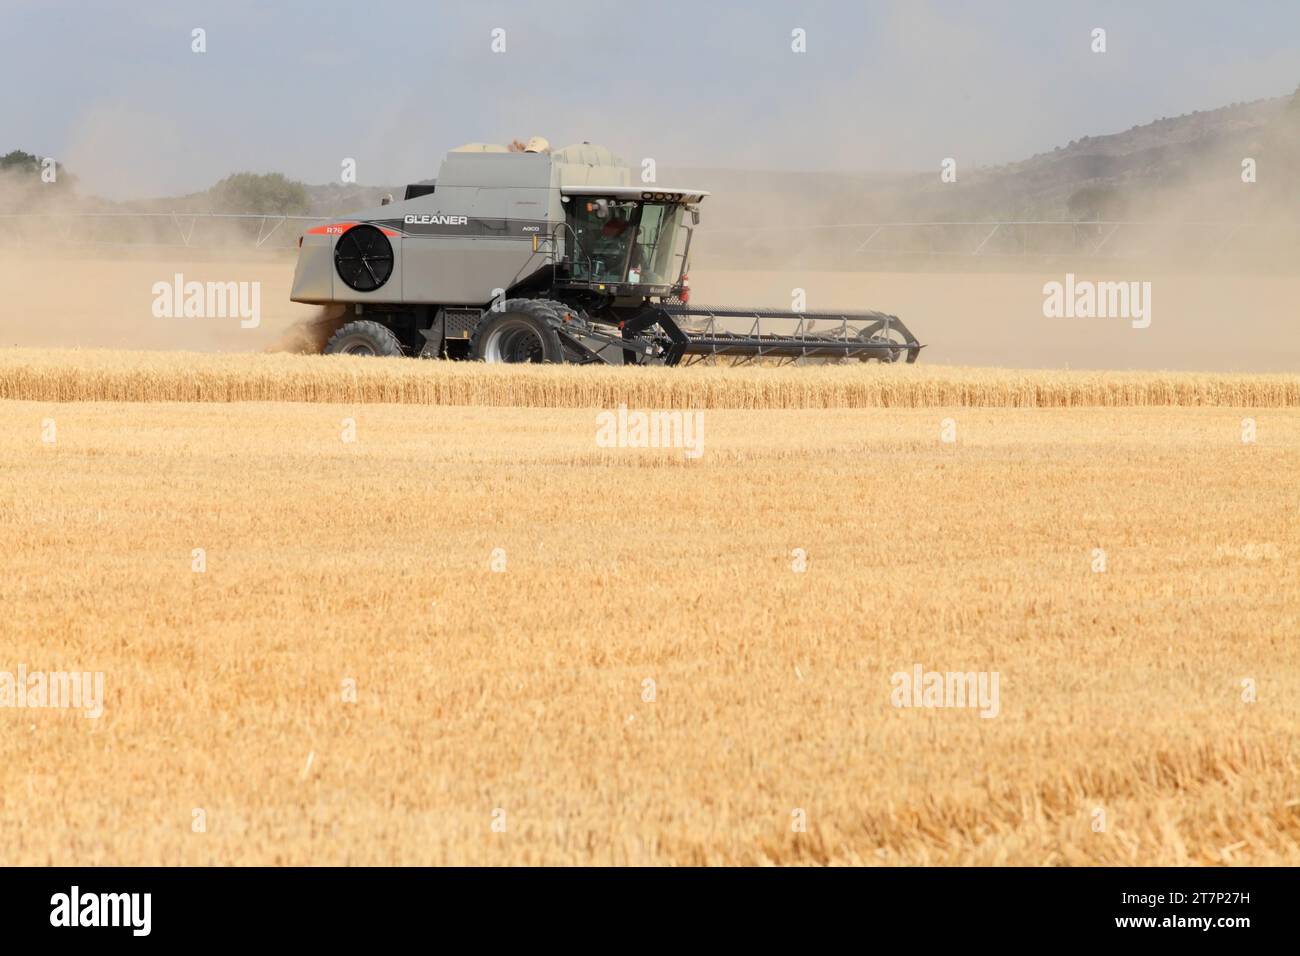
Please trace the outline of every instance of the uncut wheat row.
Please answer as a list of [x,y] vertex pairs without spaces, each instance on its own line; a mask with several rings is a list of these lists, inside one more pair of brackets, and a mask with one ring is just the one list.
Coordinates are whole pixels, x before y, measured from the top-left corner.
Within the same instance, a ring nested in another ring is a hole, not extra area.
[[1300,407],[1300,375],[1160,372],[1030,371],[852,363],[826,366],[642,368],[552,366],[492,367],[476,363],[389,360],[339,356],[12,349],[0,353],[0,399],[35,401],[196,402],[262,401],[575,408],[626,405],[645,408],[771,409],[899,407],[1076,407],[1161,406]]

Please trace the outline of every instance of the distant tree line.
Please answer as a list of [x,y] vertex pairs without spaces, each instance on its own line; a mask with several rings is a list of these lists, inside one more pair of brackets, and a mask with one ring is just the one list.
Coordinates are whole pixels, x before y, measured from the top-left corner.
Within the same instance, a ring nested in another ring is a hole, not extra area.
[[0,174],[5,174],[16,179],[71,190],[77,180],[68,172],[62,164],[21,150],[13,150],[0,157]]
[[[305,185],[278,173],[239,172],[221,180],[203,194],[213,211],[273,215],[302,215],[310,211],[310,198]],[[74,192],[77,179],[62,164],[16,148],[0,157],[0,207],[8,211],[39,210],[41,202],[56,195],[68,196]]]
[[212,187],[208,192],[214,211],[229,213],[252,213],[268,215],[304,215],[310,209],[310,200],[306,187],[300,182],[290,179],[279,173],[260,174],[248,172],[240,172],[227,177]]

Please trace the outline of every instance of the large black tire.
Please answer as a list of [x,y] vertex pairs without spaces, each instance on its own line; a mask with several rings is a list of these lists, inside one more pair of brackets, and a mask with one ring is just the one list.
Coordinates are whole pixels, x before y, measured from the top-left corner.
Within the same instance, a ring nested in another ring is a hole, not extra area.
[[491,363],[564,363],[565,355],[560,337],[550,323],[556,316],[550,305],[535,300],[515,299],[503,302],[503,311],[487,311],[471,334],[470,345],[470,356],[473,360]]
[[366,320],[358,320],[343,325],[329,340],[324,350],[324,354],[343,354],[377,356],[402,356],[404,353],[400,342],[391,330],[377,322]]

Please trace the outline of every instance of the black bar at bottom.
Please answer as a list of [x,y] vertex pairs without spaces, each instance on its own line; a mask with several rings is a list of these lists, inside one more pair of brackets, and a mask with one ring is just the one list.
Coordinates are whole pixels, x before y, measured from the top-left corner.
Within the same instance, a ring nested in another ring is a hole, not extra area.
[[0,925],[9,952],[62,951],[19,949],[21,943],[148,945],[284,942],[328,947],[403,938],[463,948],[515,941],[612,945],[617,941],[721,943],[731,952],[751,939],[769,948],[786,935],[805,953],[845,937],[863,944],[910,938],[922,951],[939,942],[996,949],[1003,944],[1129,940],[1140,946],[1204,941],[1219,949],[1294,932],[1295,871],[1276,869],[818,869],[676,870],[255,869],[52,868],[0,870]]

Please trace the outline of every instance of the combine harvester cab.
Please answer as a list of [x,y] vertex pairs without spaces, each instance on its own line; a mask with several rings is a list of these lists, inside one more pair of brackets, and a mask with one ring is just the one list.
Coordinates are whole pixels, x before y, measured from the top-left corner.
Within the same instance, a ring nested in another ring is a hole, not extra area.
[[349,315],[325,348],[326,353],[427,356],[488,361],[675,365],[724,358],[733,362],[853,359],[914,362],[922,347],[897,317],[877,312],[801,312],[696,305],[689,302],[689,251],[705,190],[634,185],[631,170],[606,149],[585,143],[550,152],[544,140],[533,139],[522,153],[487,144],[474,144],[449,152],[434,183],[408,186],[404,199],[308,230],[302,237],[291,298],[299,302],[345,306]]

